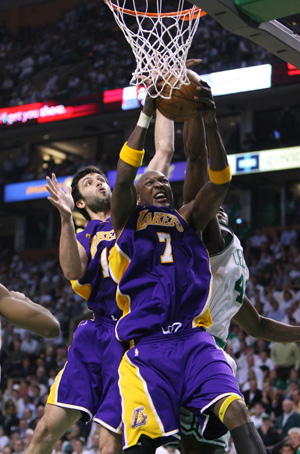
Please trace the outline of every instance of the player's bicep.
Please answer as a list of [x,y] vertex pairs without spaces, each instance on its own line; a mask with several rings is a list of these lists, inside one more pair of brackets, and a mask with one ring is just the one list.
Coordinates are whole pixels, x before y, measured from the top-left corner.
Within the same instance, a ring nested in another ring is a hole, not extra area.
[[134,184],[134,180],[137,172],[137,168],[131,166],[120,159],[119,158],[116,179],[112,194],[111,209],[111,217],[112,223],[116,236],[120,233],[130,215],[134,211],[137,202],[136,191]]
[[85,274],[87,269],[88,263],[88,257],[85,249],[78,240],[77,243],[77,244],[79,256],[81,268],[81,274],[80,278]]
[[260,316],[255,308],[250,301],[245,295],[243,299],[243,303],[240,309],[236,315],[235,313],[234,319],[248,334],[255,337],[258,335],[260,324]]
[[209,181],[204,185],[198,193],[193,203],[193,207],[191,215],[191,222],[194,228],[198,230],[203,231],[207,225],[209,221],[213,219],[216,215],[225,198],[229,185],[215,185]]

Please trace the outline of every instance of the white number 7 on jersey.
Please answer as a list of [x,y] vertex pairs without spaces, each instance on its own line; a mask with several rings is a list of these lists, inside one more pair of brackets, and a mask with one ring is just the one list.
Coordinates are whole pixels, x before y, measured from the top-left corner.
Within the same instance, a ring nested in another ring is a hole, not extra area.
[[157,232],[158,237],[160,242],[166,242],[166,245],[164,253],[160,258],[161,258],[161,263],[172,263],[173,261],[172,250],[171,241],[171,237],[169,233],[165,233]]

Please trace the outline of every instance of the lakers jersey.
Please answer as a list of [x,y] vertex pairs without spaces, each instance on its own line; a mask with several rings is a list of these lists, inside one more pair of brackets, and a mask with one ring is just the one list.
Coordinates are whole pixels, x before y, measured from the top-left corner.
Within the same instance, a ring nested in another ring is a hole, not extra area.
[[87,300],[88,308],[94,311],[95,315],[106,316],[113,320],[117,320],[121,316],[121,312],[115,301],[116,289],[116,285],[110,277],[108,265],[108,257],[109,251],[115,242],[115,236],[110,219],[109,217],[106,221],[93,220],[89,222],[84,230],[77,235],[77,240],[84,249],[88,258],[88,264],[86,273],[79,281],[71,281],[73,290]]
[[221,340],[225,344],[227,340],[231,320],[240,309],[244,298],[246,284],[249,278],[249,271],[244,258],[242,245],[237,237],[229,227],[222,224],[220,226],[222,231],[226,233],[227,245],[223,251],[211,257],[211,268],[213,276],[213,286],[212,295],[210,303],[210,312],[214,324],[207,330],[214,336]]
[[149,335],[174,332],[199,326],[210,326],[211,320],[208,306],[210,297],[212,282],[208,253],[201,239],[177,212],[168,208],[150,206],[144,207],[138,206],[127,222],[116,242],[115,246],[111,251],[109,259],[112,278],[118,283],[117,294],[117,302],[123,314],[116,327],[116,333],[119,340],[128,341]]

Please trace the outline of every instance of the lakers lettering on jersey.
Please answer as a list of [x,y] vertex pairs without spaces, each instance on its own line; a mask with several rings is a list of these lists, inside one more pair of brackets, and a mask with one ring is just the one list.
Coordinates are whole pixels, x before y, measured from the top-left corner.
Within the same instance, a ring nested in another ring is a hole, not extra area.
[[123,316],[117,324],[116,331],[120,340],[130,340],[153,333],[168,333],[175,331],[169,327],[176,327],[176,330],[191,328],[198,326],[210,326],[211,319],[208,307],[212,284],[209,260],[206,249],[202,241],[177,212],[168,208],[150,206],[144,207],[138,206],[127,222],[109,255],[109,265],[112,278],[118,283],[117,294],[117,303],[123,312]]

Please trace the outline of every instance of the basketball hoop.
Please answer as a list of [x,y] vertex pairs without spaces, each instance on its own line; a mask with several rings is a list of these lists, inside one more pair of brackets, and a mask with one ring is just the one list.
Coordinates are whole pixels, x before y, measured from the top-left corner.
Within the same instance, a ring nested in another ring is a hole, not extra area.
[[[117,23],[131,47],[136,60],[136,68],[130,81],[130,85],[148,87],[150,95],[154,98],[160,96],[167,99],[171,99],[173,90],[190,83],[186,73],[186,62],[189,50],[201,16],[205,14],[199,7],[194,6],[189,9],[184,9],[184,0],[179,0],[178,8],[176,12],[163,11],[163,0],[139,0],[139,11],[136,7],[135,0],[104,0],[113,13]],[[169,89],[165,90],[166,85]]]

